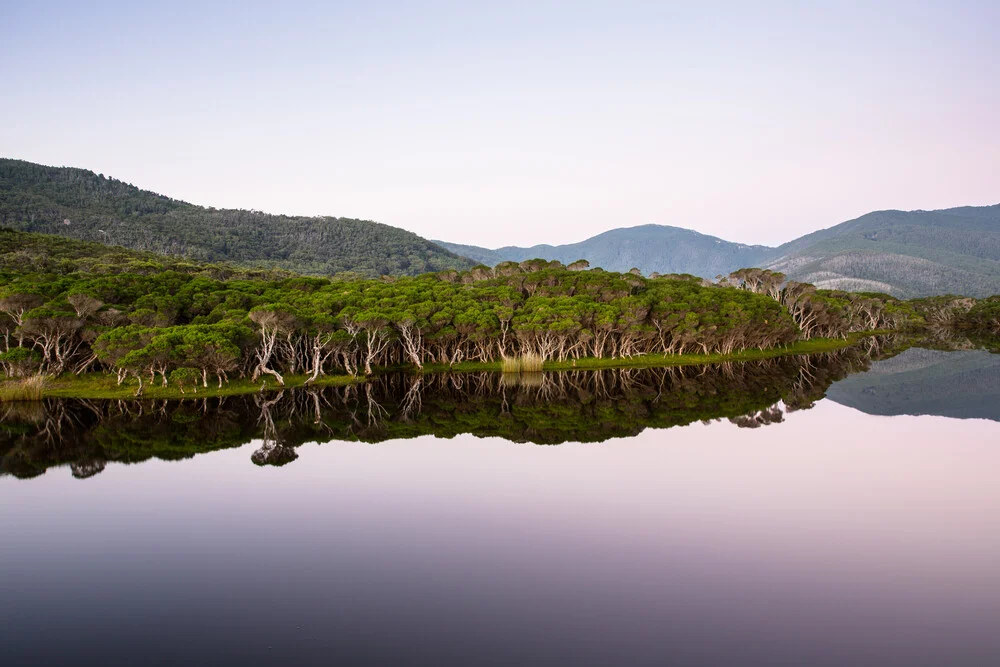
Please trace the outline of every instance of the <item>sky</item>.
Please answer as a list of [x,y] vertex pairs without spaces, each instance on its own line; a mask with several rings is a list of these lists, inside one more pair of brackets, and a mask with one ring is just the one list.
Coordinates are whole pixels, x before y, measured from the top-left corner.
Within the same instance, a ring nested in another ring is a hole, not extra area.
[[377,220],[432,238],[491,247],[578,241],[608,229],[653,223],[685,227],[738,242],[776,244],[878,209],[928,209],[1000,203],[1000,2],[976,2],[604,2],[183,2],[173,2],[0,2],[0,155],[53,165],[83,167],[194,204],[302,215],[332,215]]

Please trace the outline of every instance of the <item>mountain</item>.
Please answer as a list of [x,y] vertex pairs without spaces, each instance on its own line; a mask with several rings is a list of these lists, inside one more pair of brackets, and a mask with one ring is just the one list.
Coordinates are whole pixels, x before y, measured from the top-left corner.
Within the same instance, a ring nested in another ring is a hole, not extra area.
[[927,211],[879,211],[801,237],[776,248],[735,243],[682,228],[658,225],[614,229],[578,243],[492,249],[427,240],[401,229],[369,221],[344,218],[273,215],[251,210],[205,208],[167,197],[82,169],[49,167],[17,160],[0,159],[0,226],[28,232],[40,232],[207,262],[231,262],[259,268],[279,268],[303,273],[325,275],[352,272],[367,276],[413,274],[542,257],[567,264],[585,258],[592,266],[622,272],[637,268],[644,273],[689,273],[710,279],[742,267],[757,266],[781,271],[791,279],[835,289],[887,292],[905,298],[951,293],[979,297],[1000,293],[1000,205]]
[[627,271],[635,266],[645,273],[689,273],[709,279],[751,265],[784,272],[790,279],[813,283],[822,288],[886,292],[905,298],[951,293],[979,297],[1000,293],[1000,205],[981,207],[965,207],[934,211],[879,211],[799,238],[776,248],[738,244],[677,227],[654,225],[615,229],[578,243],[557,246],[505,247],[496,250],[439,242],[444,248],[491,266],[506,260],[520,261],[536,257],[568,263],[582,258],[606,270]]
[[244,210],[206,208],[166,197],[84,169],[45,166],[18,160],[0,159],[0,225],[20,231],[49,233],[87,241],[176,256],[204,262],[228,261],[256,267],[275,267],[303,273],[329,275],[347,271],[375,277],[385,274],[414,275],[431,271],[470,268],[474,263],[408,231],[369,221],[330,217],[295,217]]
[[981,207],[965,207],[933,211],[884,211],[874,212],[836,226],[806,235],[779,247],[775,258],[763,266],[786,273],[792,279],[815,284],[820,287],[861,291],[883,291],[904,298],[953,293],[979,297],[1000,293],[1000,205]]
[[578,243],[557,246],[541,245],[526,248],[510,246],[495,250],[435,241],[440,245],[456,253],[491,266],[503,261],[521,261],[534,258],[557,260],[566,264],[584,258],[592,265],[610,271],[626,272],[635,267],[644,273],[688,273],[708,278],[728,273],[736,269],[756,265],[775,256],[775,249],[764,246],[751,246],[731,242],[683,228],[650,224],[635,227],[614,229]]
[[874,363],[868,372],[851,376],[832,385],[826,392],[827,398],[843,405],[876,415],[936,415],[957,418],[976,418],[1000,421],[1000,356],[981,350],[951,352],[911,348],[895,357]]

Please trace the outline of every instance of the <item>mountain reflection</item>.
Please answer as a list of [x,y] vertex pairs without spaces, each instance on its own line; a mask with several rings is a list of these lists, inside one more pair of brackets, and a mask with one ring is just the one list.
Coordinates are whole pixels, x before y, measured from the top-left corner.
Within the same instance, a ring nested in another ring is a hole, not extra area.
[[759,428],[783,422],[785,412],[812,408],[834,381],[868,368],[872,359],[887,355],[884,341],[871,340],[864,345],[824,354],[752,362],[665,368],[550,372],[510,377],[497,373],[461,373],[414,376],[400,374],[382,375],[362,385],[289,390],[275,394],[177,401],[114,401],[50,400],[34,403],[10,403],[0,406],[0,474],[30,479],[54,466],[69,465],[73,476],[84,479],[100,473],[108,462],[137,463],[150,459],[175,460],[260,440],[262,446],[251,455],[257,465],[284,465],[297,459],[296,447],[304,443],[340,440],[372,442],[428,435],[448,438],[464,433],[530,443],[596,442],[635,435],[647,428],[663,428],[724,419],[740,427]]

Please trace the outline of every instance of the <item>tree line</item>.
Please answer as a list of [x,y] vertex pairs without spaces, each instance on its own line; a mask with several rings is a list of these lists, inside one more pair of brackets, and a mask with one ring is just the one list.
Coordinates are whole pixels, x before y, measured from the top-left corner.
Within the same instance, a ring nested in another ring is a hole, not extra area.
[[852,332],[895,329],[919,325],[949,313],[962,322],[995,321],[998,300],[945,299],[904,302],[885,295],[834,292],[787,280],[782,274],[762,269],[740,269],[715,284],[689,275],[647,276],[590,269],[584,260],[570,265],[534,260],[396,278],[342,280],[235,270],[143,256],[137,273],[135,260],[100,266],[82,257],[58,259],[61,246],[49,251],[60,271],[0,262],[0,366],[7,377],[96,372],[112,373],[120,384],[131,377],[140,387],[152,382],[193,388],[225,384],[232,376],[257,380],[266,374],[282,385],[286,374],[306,375],[310,383],[327,374],[371,374],[378,367],[448,365],[469,361],[486,362],[529,355],[545,360],[568,361],[586,357],[623,358],[652,354],[728,353],[781,346],[802,339],[846,336]]

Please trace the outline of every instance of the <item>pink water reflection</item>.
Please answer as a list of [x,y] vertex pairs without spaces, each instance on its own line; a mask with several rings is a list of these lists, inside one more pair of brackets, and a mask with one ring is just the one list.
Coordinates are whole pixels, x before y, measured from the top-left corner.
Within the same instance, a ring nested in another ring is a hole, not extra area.
[[[463,436],[448,440],[427,437],[375,445],[340,442],[302,446],[299,460],[284,468],[258,468],[246,462],[256,444],[176,463],[152,461],[133,467],[111,464],[103,474],[81,482],[59,468],[28,482],[0,479],[0,519],[7,537],[0,545],[3,640],[16,658],[102,655],[113,662],[141,652],[184,660],[272,664],[331,661],[448,664],[1000,664],[1000,423],[932,417],[874,417],[826,401],[766,428],[740,429],[727,422],[660,430],[599,444],[540,446]],[[109,627],[127,631],[115,641],[105,639]]]

